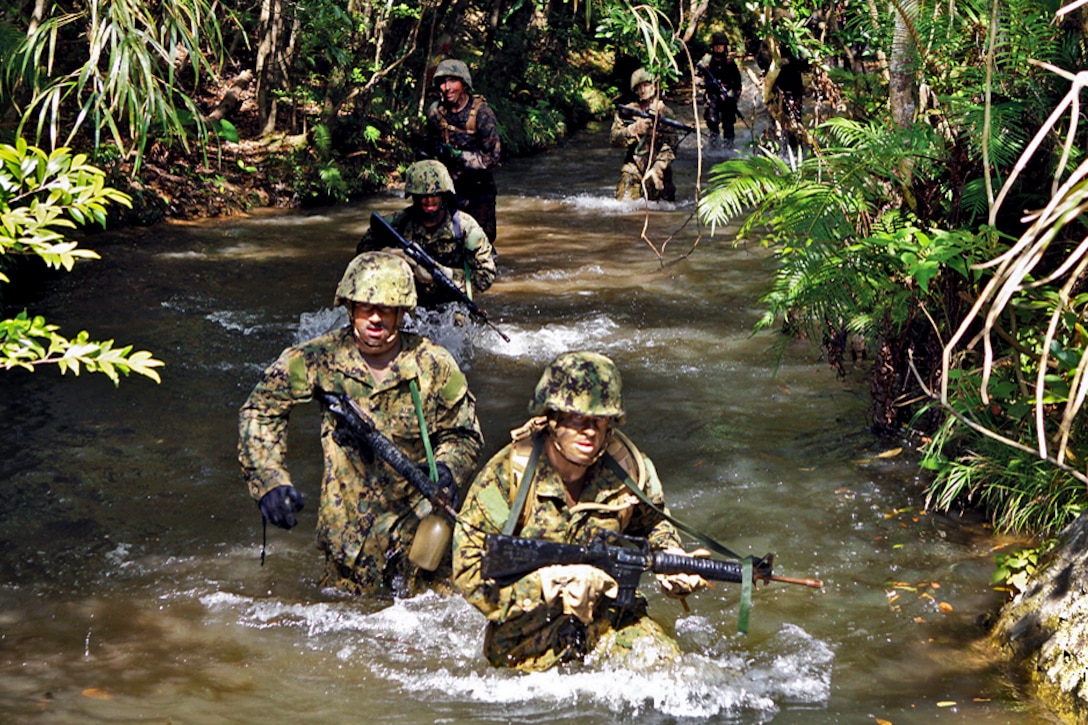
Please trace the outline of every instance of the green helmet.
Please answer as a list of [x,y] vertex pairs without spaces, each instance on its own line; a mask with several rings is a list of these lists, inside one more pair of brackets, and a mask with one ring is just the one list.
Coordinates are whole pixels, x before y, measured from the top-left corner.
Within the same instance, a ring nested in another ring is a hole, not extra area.
[[472,87],[471,75],[467,66],[463,61],[452,59],[445,59],[438,64],[433,75],[433,82],[436,84],[440,83],[442,78],[447,77],[455,77],[460,79],[468,89]]
[[633,91],[642,83],[646,82],[651,83],[655,83],[653,76],[644,68],[640,67],[632,73],[630,80],[630,90]]
[[544,415],[549,410],[601,417],[622,419],[624,413],[622,399],[622,383],[619,371],[611,359],[601,354],[590,352],[570,352],[559,355],[545,370],[536,386],[529,408],[530,416]]
[[721,45],[725,46],[728,51],[728,39],[725,33],[718,32],[713,34],[711,40],[711,46]]
[[416,162],[409,166],[405,173],[405,196],[418,195],[436,195],[455,192],[454,183],[445,165],[437,160],[429,159]]
[[338,306],[355,302],[392,307],[413,307],[418,303],[413,272],[407,262],[399,256],[384,252],[366,252],[355,257],[349,264],[337,288],[334,304]]

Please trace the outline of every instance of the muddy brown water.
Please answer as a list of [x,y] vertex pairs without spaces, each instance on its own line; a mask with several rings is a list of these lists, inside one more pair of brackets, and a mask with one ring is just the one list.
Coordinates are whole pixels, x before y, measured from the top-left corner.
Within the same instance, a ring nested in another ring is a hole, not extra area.
[[[476,394],[489,457],[524,418],[529,393],[544,365],[560,351],[591,348],[614,357],[624,374],[628,433],[656,461],[673,513],[743,553],[776,552],[778,574],[821,577],[823,591],[778,584],[757,590],[749,634],[736,634],[738,588],[725,584],[691,599],[690,614],[649,588],[652,613],[675,631],[686,654],[675,666],[641,671],[598,666],[530,675],[491,670],[480,656],[482,617],[457,597],[424,596],[396,602],[338,598],[315,588],[321,559],[311,543],[320,469],[316,406],[299,407],[291,422],[290,467],[310,502],[294,532],[269,531],[267,564],[261,568],[259,513],[243,487],[235,459],[237,411],[262,370],[284,347],[337,323],[332,291],[372,211],[391,212],[405,202],[393,193],[347,207],[130,230],[90,239],[104,257],[54,281],[34,307],[71,334],[81,329],[153,352],[166,362],[162,385],[131,378],[116,388],[101,376],[12,371],[0,376],[0,721],[22,723],[151,722],[166,723],[368,722],[437,723],[651,722],[810,723],[1040,723],[1048,720],[1017,696],[982,639],[978,618],[1002,600],[989,584],[994,553],[1010,545],[976,521],[927,513],[912,458],[866,432],[866,383],[859,367],[840,380],[807,343],[792,343],[776,367],[769,333],[750,334],[770,272],[770,255],[756,245],[736,246],[727,228],[693,246],[694,147],[686,141],[676,168],[682,203],[650,206],[611,200],[619,159],[600,127],[543,156],[509,163],[499,173],[499,282],[479,300],[512,341],[479,327],[456,328],[425,315],[413,323],[455,352]],[[658,243],[680,228],[661,265],[640,235]]]

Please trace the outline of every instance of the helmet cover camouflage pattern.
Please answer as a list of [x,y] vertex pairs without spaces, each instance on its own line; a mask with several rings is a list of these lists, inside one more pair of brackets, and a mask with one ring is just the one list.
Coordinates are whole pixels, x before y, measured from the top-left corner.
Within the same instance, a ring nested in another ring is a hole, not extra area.
[[445,165],[437,160],[429,159],[416,162],[409,166],[405,173],[405,196],[420,195],[438,195],[446,193],[455,193],[454,183]]
[[447,77],[452,77],[459,78],[468,89],[472,87],[471,75],[466,64],[462,61],[454,59],[445,59],[439,63],[435,70],[433,77],[433,81],[436,85],[442,83],[441,79]]
[[616,418],[618,423],[624,415],[622,399],[622,383],[619,371],[612,360],[601,354],[590,352],[568,352],[560,355],[546,368],[537,385],[529,407],[529,414],[535,416],[543,415],[549,410],[601,417]]
[[644,68],[640,67],[632,73],[630,80],[630,88],[632,92],[642,83],[646,82],[651,83],[655,83],[653,76]]
[[337,288],[334,304],[338,306],[354,302],[391,307],[415,307],[417,300],[414,275],[411,268],[403,258],[386,252],[366,252],[355,257],[349,264]]

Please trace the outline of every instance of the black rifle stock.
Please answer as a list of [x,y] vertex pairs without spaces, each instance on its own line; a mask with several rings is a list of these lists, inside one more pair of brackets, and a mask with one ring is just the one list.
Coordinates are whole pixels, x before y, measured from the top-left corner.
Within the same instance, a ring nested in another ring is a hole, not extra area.
[[373,420],[345,393],[333,393],[317,388],[315,394],[337,418],[342,427],[357,443],[360,447],[365,446],[386,462],[418,490],[436,508],[442,510],[452,518],[456,517],[456,512],[444,493],[439,490],[434,482],[388,438],[378,432]]
[[[570,564],[589,564],[603,570],[616,580],[619,590],[616,600],[617,607],[631,606],[642,574],[647,571],[656,574],[696,574],[707,580],[742,583],[742,563],[734,561],[724,561],[649,550],[648,540],[613,534],[607,536],[638,544],[637,548],[610,545],[601,534],[584,546],[496,534],[486,534],[481,575],[502,585],[510,583],[543,566]],[[772,574],[773,554],[769,554],[753,565],[753,579],[780,580]]]
[[[372,225],[377,224],[378,230],[384,232],[385,236],[396,242],[409,258],[426,269],[437,285],[454,295],[456,299],[464,305],[472,316],[491,327],[505,342],[510,342],[509,337],[490,321],[485,311],[472,301],[464,291],[445,274],[441,270],[437,262],[418,244],[404,238],[389,222],[376,212],[372,212],[371,219]],[[466,284],[471,284],[470,280],[466,279]]]
[[649,119],[657,124],[691,133],[695,131],[695,127],[684,124],[681,122],[623,104],[617,104],[616,109],[620,116],[625,120],[632,120],[636,117]]

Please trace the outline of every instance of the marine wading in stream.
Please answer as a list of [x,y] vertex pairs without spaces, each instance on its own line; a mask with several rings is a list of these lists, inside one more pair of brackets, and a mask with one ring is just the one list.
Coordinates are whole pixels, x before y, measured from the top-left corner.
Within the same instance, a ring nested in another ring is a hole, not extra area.
[[[772,270],[770,255],[757,247],[737,248],[719,236],[664,269],[640,239],[645,223],[654,239],[682,225],[691,202],[651,206],[614,200],[615,156],[600,126],[556,152],[503,166],[498,212],[504,240],[496,283],[478,301],[511,342],[484,326],[452,326],[450,317],[420,312],[409,323],[452,351],[475,394],[488,457],[524,422],[528,398],[544,366],[562,351],[592,348],[610,356],[623,369],[628,432],[655,462],[673,514],[745,555],[774,551],[776,572],[820,577],[822,591],[776,584],[756,588],[748,635],[736,634],[739,588],[730,584],[689,598],[690,613],[647,586],[648,611],[674,635],[684,655],[667,668],[610,670],[607,663],[529,675],[493,669],[482,656],[483,617],[460,597],[429,594],[397,601],[340,597],[316,587],[323,559],[312,543],[317,512],[307,505],[291,533],[270,528],[266,564],[260,567],[260,517],[238,478],[235,415],[262,370],[286,347],[344,322],[329,295],[375,211],[386,217],[405,203],[397,192],[354,206],[124,231],[95,238],[104,259],[50,284],[41,310],[66,327],[89,327],[155,351],[167,362],[160,386],[14,373],[0,380],[3,419],[13,434],[0,438],[0,465],[10,506],[0,518],[4,658],[0,665],[0,706],[13,722],[72,723],[133,716],[213,721],[229,710],[233,722],[267,722],[270,711],[351,719],[363,708],[392,713],[407,723],[434,720],[552,722],[559,707],[578,723],[689,718],[747,723],[824,723],[880,718],[893,723],[955,718],[985,723],[1047,722],[1013,694],[998,662],[989,659],[976,618],[1001,600],[989,586],[995,537],[980,521],[922,511],[916,467],[861,425],[868,402],[860,365],[840,380],[806,343],[791,344],[777,369],[765,353],[772,334],[751,335],[756,298]],[[292,415],[287,465],[304,496],[316,502],[321,478],[317,404],[308,404]],[[674,169],[679,190],[693,188],[694,157],[682,145]]]
[[[877,355],[871,411],[879,428],[900,433],[915,402],[934,400],[916,431],[939,433],[927,442],[927,461],[939,474],[927,501],[955,511],[964,499],[984,500],[998,526],[1017,531],[1056,528],[1080,514],[1084,479],[1075,461],[1084,459],[1081,409],[1085,387],[1082,318],[1088,298],[1079,293],[1085,246],[1077,244],[1083,173],[1072,151],[1082,146],[1072,123],[1062,144],[1038,144],[1028,138],[1045,139],[1081,91],[1080,79],[1056,66],[1083,67],[1083,8],[1011,1],[933,6],[932,25],[914,7],[895,4],[883,18],[875,12],[872,23],[888,31],[867,36],[893,38],[889,63],[859,80],[854,93],[831,80],[829,69],[812,31],[836,35],[841,17],[813,13],[809,27],[803,8],[761,8],[758,20],[761,47],[757,57],[768,109],[778,105],[788,121],[806,120],[797,100],[807,72],[815,89],[846,91],[853,117],[839,116],[823,127],[785,129],[789,138],[824,147],[820,158],[792,153],[749,160],[728,171],[769,196],[742,198],[747,228],[760,227],[781,245],[767,319],[788,311],[791,319],[829,297],[843,306],[815,319],[818,338],[826,329],[831,353],[845,353],[848,330],[866,329]],[[50,80],[35,103],[23,104],[25,127],[54,130],[61,99],[96,104],[85,94],[66,91],[102,79],[93,63],[86,74]],[[15,49],[29,59],[51,44],[59,27],[77,28],[78,13],[68,25],[29,19],[28,44]],[[352,92],[329,100],[328,120],[312,137],[315,154],[329,151],[345,97],[380,98]],[[147,159],[160,164],[156,172],[184,189],[169,145],[148,149]],[[892,578],[889,607],[902,606],[902,591],[925,589],[920,599],[941,588]],[[645,215],[639,237],[659,253],[681,222],[660,235]],[[331,158],[316,162],[326,194],[335,195],[338,168]],[[852,70],[873,60],[868,49],[839,45]],[[730,220],[714,213],[730,207],[728,192],[710,200],[705,209],[717,226]],[[178,35],[197,74],[206,66],[191,35]],[[84,106],[74,118],[111,118],[116,105]],[[804,199],[834,199],[833,203],[778,207],[776,201],[794,192]],[[396,138],[402,126],[389,133],[356,126],[363,139]],[[37,78],[18,77],[22,91],[42,89]],[[982,264],[1016,238],[995,268]],[[816,228],[793,212],[818,209]],[[275,117],[275,104],[265,94],[261,112]],[[950,600],[937,603],[942,615],[957,611]],[[980,362],[971,349],[981,338],[985,352]],[[162,25],[176,28],[180,15],[168,14]],[[111,88],[134,89],[113,75]],[[542,98],[535,107],[545,115],[552,107]],[[111,127],[120,150],[129,141]],[[240,173],[249,174],[245,159],[235,158]],[[133,5],[112,3],[110,10],[128,11]],[[913,63],[913,53],[926,54],[926,64]],[[187,3],[162,6],[183,13]],[[115,26],[119,17],[111,14],[103,27]],[[1020,211],[1046,207],[1024,219]],[[384,99],[403,99],[407,94],[388,93]],[[519,49],[510,45],[512,69]],[[22,33],[3,34],[5,44]]]

